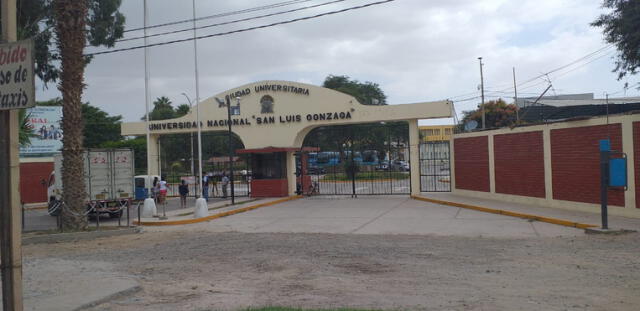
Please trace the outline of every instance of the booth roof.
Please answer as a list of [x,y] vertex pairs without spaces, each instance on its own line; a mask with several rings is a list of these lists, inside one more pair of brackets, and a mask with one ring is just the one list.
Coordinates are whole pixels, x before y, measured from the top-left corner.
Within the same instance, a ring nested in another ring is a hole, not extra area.
[[320,150],[320,148],[316,147],[303,147],[299,148],[293,147],[264,147],[266,148],[248,149],[239,149],[235,151],[239,154],[262,153],[267,153],[286,152],[293,151],[312,152],[316,152]]

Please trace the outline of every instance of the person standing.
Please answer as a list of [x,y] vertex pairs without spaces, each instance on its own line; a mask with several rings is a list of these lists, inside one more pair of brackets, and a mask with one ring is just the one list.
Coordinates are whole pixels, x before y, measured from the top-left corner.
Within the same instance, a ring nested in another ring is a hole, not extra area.
[[188,186],[185,181],[186,180],[182,180],[180,185],[179,188],[179,189],[181,208],[186,208],[186,202],[187,196],[189,192]]
[[151,190],[151,196],[154,200],[157,205],[158,202],[159,185],[159,181],[158,177],[154,177],[154,178]]
[[209,199],[209,179],[207,175],[206,174],[203,178],[202,189],[203,195],[203,197],[208,203]]
[[164,204],[165,204],[166,200],[167,190],[168,190],[167,185],[166,178],[167,177],[163,176],[162,177],[158,184],[159,184],[159,202],[157,203]]
[[229,179],[226,174],[227,173],[223,173],[221,181],[222,195],[223,199],[227,197],[227,187],[229,183]]

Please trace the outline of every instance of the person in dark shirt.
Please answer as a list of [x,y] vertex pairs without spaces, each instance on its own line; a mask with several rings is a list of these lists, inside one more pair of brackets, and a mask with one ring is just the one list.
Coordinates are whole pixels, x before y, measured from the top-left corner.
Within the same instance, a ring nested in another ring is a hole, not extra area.
[[181,206],[181,208],[186,208],[186,199],[189,192],[188,186],[185,181],[186,180],[182,180],[180,185],[179,186],[179,191]]

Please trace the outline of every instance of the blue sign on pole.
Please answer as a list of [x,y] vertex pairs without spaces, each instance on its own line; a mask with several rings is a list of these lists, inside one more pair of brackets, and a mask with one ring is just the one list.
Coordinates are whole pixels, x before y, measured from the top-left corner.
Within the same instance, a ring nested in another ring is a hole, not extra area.
[[609,187],[627,187],[627,163],[626,158],[613,158],[609,160]]
[[604,140],[600,140],[599,143],[599,151],[610,151],[611,149],[610,144],[610,140],[606,139]]

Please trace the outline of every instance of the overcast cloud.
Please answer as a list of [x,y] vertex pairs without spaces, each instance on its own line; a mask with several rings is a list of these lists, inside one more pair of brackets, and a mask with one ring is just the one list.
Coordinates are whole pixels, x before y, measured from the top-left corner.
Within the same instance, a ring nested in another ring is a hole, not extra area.
[[[489,100],[500,96],[510,100],[513,95],[511,71],[515,65],[519,83],[605,47],[600,30],[588,26],[602,11],[600,1],[586,0],[450,0],[398,0],[385,4],[325,17],[233,35],[198,40],[200,91],[202,99],[242,84],[266,79],[289,80],[320,85],[328,74],[347,75],[357,80],[377,82],[388,96],[390,105],[452,98],[461,100],[479,95],[479,69],[477,57],[482,55],[485,65],[485,83]],[[87,86],[83,99],[111,114],[121,114],[127,122],[137,120],[144,114],[144,57],[143,49],[97,56],[87,68],[85,75]],[[195,99],[193,42],[150,48],[150,97],[168,96],[176,105],[187,102],[182,92]],[[594,92],[598,98],[605,92],[614,93],[622,90],[625,81],[617,81],[613,69],[613,50],[613,48],[550,76],[556,93]],[[199,30],[198,36],[305,16],[368,3],[376,0],[348,0],[341,3],[238,24]],[[149,0],[150,25],[191,18],[191,0]],[[196,5],[199,17],[275,3],[281,0],[257,1],[213,1],[197,0]],[[127,18],[127,29],[143,26],[142,0],[124,0],[121,9]],[[326,2],[330,0],[315,0],[292,6],[242,15],[199,21],[198,26]],[[547,87],[541,79],[521,87],[522,95],[535,96]],[[59,95],[54,85],[45,90],[40,88],[38,96],[41,101]],[[149,42],[159,42],[192,36],[191,32],[153,38]],[[458,112],[475,108],[479,99],[455,103]],[[190,23],[152,30],[150,33],[186,28]],[[116,47],[127,47],[142,44],[142,40],[121,43]],[[633,89],[626,92],[626,96],[638,96],[638,91]],[[139,36],[143,32],[128,32],[127,37]],[[627,81],[635,84],[640,79],[633,77]],[[91,48],[86,52],[103,50]]]

